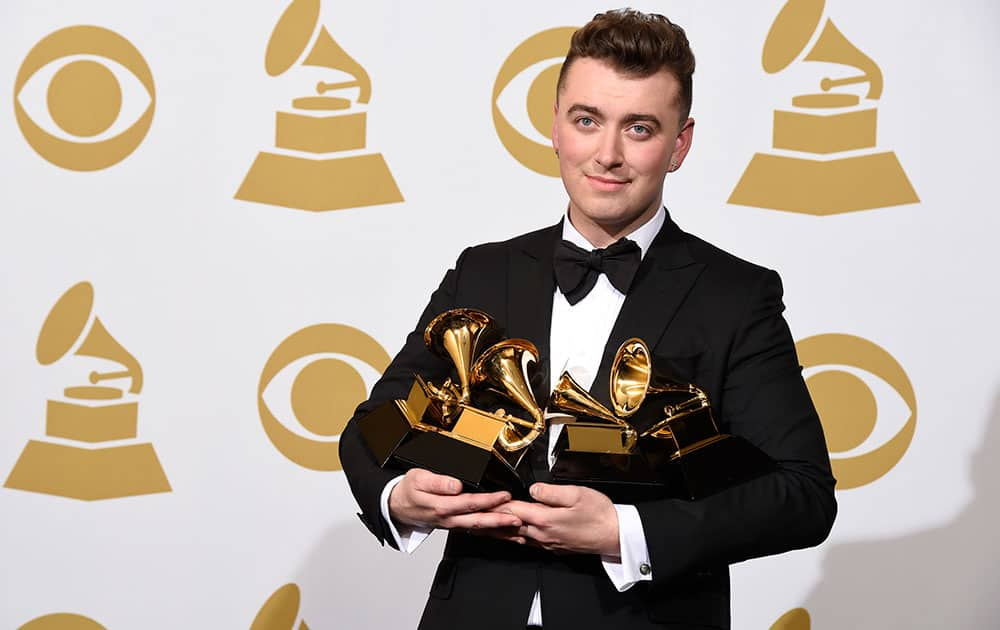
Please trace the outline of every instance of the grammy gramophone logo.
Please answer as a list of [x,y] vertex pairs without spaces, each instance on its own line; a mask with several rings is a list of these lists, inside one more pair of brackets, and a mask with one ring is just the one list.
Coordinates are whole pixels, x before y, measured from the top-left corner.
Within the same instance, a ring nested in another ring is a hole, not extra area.
[[[728,200],[729,203],[815,215],[829,215],[918,202],[918,198],[894,152],[876,149],[877,109],[874,104],[883,94],[883,77],[879,66],[847,39],[830,19],[823,22],[824,0],[788,0],[773,23],[765,41],[762,58],[763,69],[770,74],[782,71],[798,60],[841,65],[856,71],[852,75],[822,78],[819,82],[820,91],[797,95],[791,99],[791,108],[775,110],[773,120],[773,153],[758,153],[754,155]],[[852,86],[865,86],[861,94],[849,91]]]
[[297,65],[318,67],[337,71],[344,79],[315,85],[316,94],[292,99],[291,110],[276,112],[276,150],[260,151],[235,196],[237,199],[312,211],[324,211],[400,202],[403,198],[382,154],[366,150],[367,106],[371,96],[371,81],[365,69],[336,42],[324,26],[319,26],[321,0],[293,0],[275,26],[266,50],[265,69],[269,76],[279,76]]
[[45,432],[48,439],[28,441],[5,483],[5,487],[84,500],[104,499],[171,491],[152,444],[137,442],[138,397],[143,385],[143,374],[137,359],[114,339],[93,312],[94,290],[89,282],[80,282],[66,291],[48,314],[37,340],[36,357],[40,364],[47,366],[70,357],[84,357],[113,366],[109,371],[91,370],[85,383],[66,387],[61,396],[47,400]]

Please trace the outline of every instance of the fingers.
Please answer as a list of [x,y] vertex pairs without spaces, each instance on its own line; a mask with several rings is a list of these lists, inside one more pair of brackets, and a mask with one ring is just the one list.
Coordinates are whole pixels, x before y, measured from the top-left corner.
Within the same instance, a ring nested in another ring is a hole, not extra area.
[[510,501],[502,507],[523,521],[537,525],[548,525],[552,518],[552,508],[546,505],[538,503],[532,503],[521,501]]
[[[450,516],[490,511],[510,501],[510,495],[505,491],[485,494],[473,493],[465,493],[454,496],[444,496],[428,494],[424,494],[422,498],[425,505],[429,508],[442,520]],[[508,511],[507,516],[513,516]]]
[[581,489],[579,486],[567,485],[560,485],[541,483],[536,483],[531,486],[529,491],[532,498],[541,503],[553,507],[571,507],[575,505],[580,501],[581,495]]
[[519,518],[511,514],[496,512],[475,512],[477,513],[459,514],[442,519],[441,526],[450,529],[466,530],[472,533],[483,531],[495,530],[505,528],[510,530],[509,534],[514,535],[519,527],[523,524]]
[[414,468],[406,473],[406,477],[411,483],[414,489],[423,492],[439,495],[459,495],[462,491],[462,484],[459,480],[449,476],[436,474],[427,470]]

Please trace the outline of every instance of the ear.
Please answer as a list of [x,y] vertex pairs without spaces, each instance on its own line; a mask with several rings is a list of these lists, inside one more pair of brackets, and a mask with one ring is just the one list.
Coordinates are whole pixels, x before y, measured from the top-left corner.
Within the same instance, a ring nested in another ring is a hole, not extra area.
[[558,131],[558,118],[559,114],[558,107],[558,101],[556,101],[553,106],[553,119],[551,135],[551,139],[553,148],[557,155],[559,150]]
[[671,157],[671,165],[675,164],[678,165],[670,170],[676,170],[680,167],[689,151],[693,141],[693,135],[695,124],[695,120],[689,117],[682,125],[679,134],[675,140],[674,147]]

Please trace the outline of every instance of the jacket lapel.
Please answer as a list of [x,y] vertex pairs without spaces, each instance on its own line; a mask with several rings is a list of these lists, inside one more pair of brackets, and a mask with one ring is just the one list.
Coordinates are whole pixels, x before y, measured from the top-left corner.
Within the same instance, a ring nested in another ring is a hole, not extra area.
[[610,406],[610,393],[607,385],[614,356],[618,349],[625,340],[634,337],[642,339],[650,349],[654,348],[705,266],[692,257],[685,242],[685,235],[668,216],[663,226],[644,257],[607,342],[591,393],[606,406]]
[[507,309],[508,335],[524,338],[535,344],[539,352],[538,376],[532,384],[538,403],[544,405],[549,393],[549,346],[552,306],[555,284],[553,268],[553,256],[556,242],[562,236],[562,222],[529,235],[510,251],[507,288]]

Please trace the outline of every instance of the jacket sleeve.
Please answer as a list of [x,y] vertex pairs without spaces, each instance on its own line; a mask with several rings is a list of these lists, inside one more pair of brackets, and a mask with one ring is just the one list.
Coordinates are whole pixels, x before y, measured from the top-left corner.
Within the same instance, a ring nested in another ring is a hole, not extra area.
[[827,447],[820,422],[802,377],[791,334],[783,317],[782,286],[777,273],[764,270],[750,294],[745,312],[736,326],[726,358],[721,398],[720,430],[744,437],[778,462],[776,471],[696,501],[663,500],[637,504],[648,543],[655,585],[689,573],[722,566],[752,558],[820,544],[830,532],[836,513],[836,503]]
[[433,317],[454,306],[456,288],[466,250],[459,258],[454,269],[448,271],[438,288],[434,291],[415,328],[407,337],[404,345],[372,389],[370,398],[358,406],[340,438],[339,447],[341,462],[353,494],[361,510],[358,516],[382,545],[386,542],[395,547],[395,542],[381,513],[379,501],[382,490],[389,481],[405,471],[397,468],[380,468],[364,443],[357,427],[357,420],[388,400],[405,398],[417,373],[434,382],[444,377],[450,370],[449,364],[430,353],[423,343],[423,331]]

